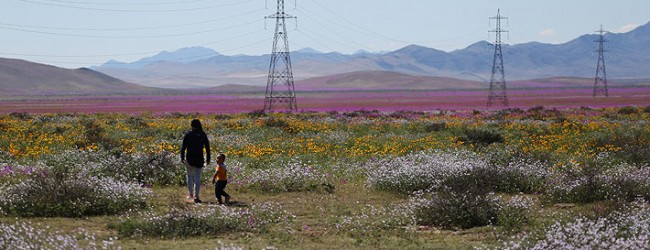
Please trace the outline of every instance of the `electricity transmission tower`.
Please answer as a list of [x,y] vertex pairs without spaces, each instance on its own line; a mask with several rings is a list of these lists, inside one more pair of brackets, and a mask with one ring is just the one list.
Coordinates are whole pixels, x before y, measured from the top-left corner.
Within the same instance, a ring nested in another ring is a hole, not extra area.
[[273,111],[277,104],[284,104],[288,105],[288,111],[292,112],[297,111],[297,107],[290,55],[286,24],[286,19],[296,18],[295,17],[285,13],[285,9],[284,0],[277,0],[277,12],[265,18],[276,19],[275,33],[269,70],[265,98],[265,104],[264,111],[269,112]]
[[604,52],[607,52],[604,48],[604,43],[607,42],[604,38],[604,33],[607,33],[603,29],[601,24],[601,30],[595,31],[599,33],[599,37],[597,41],[599,45],[597,52],[599,53],[596,73],[593,94],[593,98],[599,95],[603,95],[608,98],[607,77],[605,65]]
[[500,10],[497,11],[497,16],[489,18],[495,20],[496,20],[496,29],[489,31],[495,33],[496,38],[494,44],[495,48],[493,60],[493,64],[491,76],[487,106],[492,107],[496,102],[500,103],[504,106],[508,106],[508,100],[506,90],[507,90],[503,63],[502,42],[501,38],[501,34],[509,31],[501,29],[501,21],[508,18],[500,15]]

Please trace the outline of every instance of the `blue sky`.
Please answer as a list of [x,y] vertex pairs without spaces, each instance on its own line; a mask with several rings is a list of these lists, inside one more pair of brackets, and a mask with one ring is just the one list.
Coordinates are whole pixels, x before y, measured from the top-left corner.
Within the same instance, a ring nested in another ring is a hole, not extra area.
[[[245,54],[257,55],[270,53],[275,22],[264,17],[275,13],[276,0],[3,0],[0,10],[0,57],[17,58],[69,68],[84,67],[102,64],[110,59],[129,62],[164,51],[171,51],[185,47],[200,46],[211,48],[225,55]],[[563,43],[585,34],[593,33],[600,25],[612,32],[625,32],[650,21],[650,1],[646,0],[547,0],[543,1],[521,0],[414,0],[393,1],[360,0],[286,0],[286,12],[298,18],[287,25],[291,50],[309,47],[325,52],[335,51],[353,54],[356,50],[376,51],[391,51],[413,44],[449,51],[463,48],[477,41],[495,39],[487,31],[495,28],[495,23],[488,20],[500,9],[502,15],[508,17],[501,28],[511,31],[503,37],[506,43],[515,44],[536,41],[547,43]]]

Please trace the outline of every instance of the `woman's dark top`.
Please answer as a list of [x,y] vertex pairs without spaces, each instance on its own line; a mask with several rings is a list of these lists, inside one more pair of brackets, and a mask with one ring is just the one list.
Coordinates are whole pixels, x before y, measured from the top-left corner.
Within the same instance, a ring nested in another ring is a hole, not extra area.
[[205,147],[207,161],[210,162],[210,148],[209,141],[207,136],[204,132],[200,131],[195,131],[191,130],[193,131],[189,131],[184,135],[181,150],[181,161],[186,159],[189,165],[200,168],[203,167],[204,162],[203,149]]

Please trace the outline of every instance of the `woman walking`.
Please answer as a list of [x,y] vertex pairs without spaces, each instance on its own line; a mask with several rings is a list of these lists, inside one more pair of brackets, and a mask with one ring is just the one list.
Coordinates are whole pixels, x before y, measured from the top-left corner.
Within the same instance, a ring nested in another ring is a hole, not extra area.
[[[199,197],[200,185],[200,178],[202,169],[204,164],[209,165],[210,163],[210,147],[208,137],[203,131],[201,123],[198,119],[191,120],[191,130],[185,133],[181,148],[181,161],[186,167],[188,195],[189,200],[193,198],[195,203],[202,203]],[[206,155],[204,160],[204,148]]]

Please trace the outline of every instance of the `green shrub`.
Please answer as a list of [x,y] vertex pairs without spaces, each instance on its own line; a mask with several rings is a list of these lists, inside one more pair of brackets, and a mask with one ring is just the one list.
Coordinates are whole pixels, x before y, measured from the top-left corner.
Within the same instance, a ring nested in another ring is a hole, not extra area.
[[523,232],[508,239],[502,240],[492,249],[511,249],[515,250],[522,249],[650,249],[650,242],[647,237],[650,233],[650,211],[648,211],[647,204],[633,204],[634,207],[630,207],[626,208],[621,211],[616,211],[603,217],[591,218],[580,216],[564,221],[557,221],[546,226],[540,227],[528,232]]
[[601,133],[595,136],[595,149],[611,147],[619,148],[611,153],[626,162],[633,164],[646,165],[650,165],[650,133],[641,126],[626,126],[628,127],[614,130],[613,133]]
[[618,111],[619,114],[629,115],[631,114],[635,114],[639,111],[637,107],[631,106],[627,106],[620,108]]
[[242,186],[256,191],[265,192],[290,192],[313,191],[324,191],[328,193],[333,193],[335,188],[331,176],[313,167],[300,162],[291,162],[284,164],[276,164],[282,166],[277,168],[267,169],[258,169],[243,174],[239,179]]
[[498,211],[498,207],[496,202],[485,194],[470,192],[443,191],[430,194],[429,197],[420,198],[416,201],[415,212],[415,216],[419,225],[428,225],[450,230],[466,229],[494,224],[496,222]]
[[447,128],[447,126],[445,122],[435,122],[433,123],[429,123],[425,125],[424,130],[429,133],[432,132],[438,132],[443,130]]
[[533,215],[531,212],[534,202],[532,198],[524,196],[517,195],[506,200],[502,197],[500,197],[498,204],[497,224],[502,231],[510,233],[512,232],[516,232],[528,225],[533,221]]
[[[531,223],[533,217],[530,211],[534,204],[533,198],[518,195],[508,198],[506,198],[489,193],[485,193],[478,190],[471,190],[463,192],[457,192],[450,190],[431,193],[419,193],[411,198],[410,205],[416,221],[418,225],[432,226],[452,230],[465,229],[490,225],[498,225],[502,231],[509,232],[515,232],[520,229]],[[410,209],[403,209],[407,211]]]
[[109,177],[124,182],[136,182],[145,185],[184,185],[185,181],[185,167],[182,166],[176,153],[164,151],[159,153],[138,153],[134,154],[120,153],[113,153],[103,150],[101,151],[67,151],[60,154],[53,154],[42,157],[36,164],[46,166],[65,166],[79,170],[82,169],[88,172],[92,175]]
[[8,115],[11,117],[16,118],[22,121],[25,121],[33,119],[33,116],[25,112],[13,112]]
[[566,166],[561,169],[565,169],[556,175],[555,178],[550,179],[548,184],[549,188],[549,193],[553,200],[560,202],[590,202],[606,200],[611,198],[607,191],[606,186],[603,186],[604,180],[603,178],[604,174],[610,166],[609,159],[606,154],[601,154],[595,159],[584,157],[574,161],[574,165]]
[[263,120],[263,122],[264,126],[272,128],[283,128],[289,126],[289,124],[283,119],[274,117],[270,117]]
[[388,117],[395,119],[412,119],[424,116],[425,114],[424,112],[414,111],[403,110],[399,111],[396,111],[389,114]]
[[139,236],[168,238],[198,236],[207,235],[212,236],[225,233],[234,232],[255,232],[271,230],[278,227],[280,232],[286,231],[291,225],[295,216],[284,210],[280,205],[273,203],[253,204],[250,208],[244,208],[220,206],[216,206],[196,207],[184,210],[176,210],[164,215],[154,215],[150,214],[138,218],[129,216],[122,218],[120,222],[111,224],[110,227],[117,230],[119,235],[123,237],[139,237]]
[[82,230],[84,229],[64,232],[42,225],[29,222],[21,222],[19,221],[12,224],[6,224],[0,221],[0,249],[46,249],[57,250],[80,249],[94,250],[95,249],[121,249],[121,246],[115,246],[115,240],[111,238],[104,240],[98,240],[96,235],[92,233]]
[[415,218],[413,212],[413,205],[406,203],[408,204],[398,204],[393,206],[379,207],[368,205],[359,212],[349,216],[345,216],[338,218],[335,226],[338,232],[347,234],[356,237],[367,237],[369,236],[380,237],[384,230],[394,230],[406,227],[411,227],[416,225]]
[[144,208],[147,200],[152,194],[151,190],[142,187],[137,183],[122,182],[110,177],[90,175],[90,172],[64,165],[41,169],[37,169],[30,173],[30,177],[20,183],[0,185],[0,209],[4,214],[25,217],[75,217],[116,214],[133,209]]
[[494,143],[502,143],[506,141],[501,134],[497,131],[492,129],[482,128],[468,128],[463,130],[463,134],[458,138],[458,140],[467,144],[472,144],[485,146]]
[[252,118],[258,118],[266,116],[265,110],[263,109],[257,109],[259,110],[254,110],[250,112],[246,113],[245,113],[247,117]]
[[626,164],[611,164],[612,159],[606,154],[601,154],[593,159],[584,159],[575,163],[576,165],[565,167],[565,170],[550,179],[547,185],[549,197],[554,201],[561,202],[581,202],[586,203],[590,202],[610,200],[615,201],[630,201],[639,197],[650,198],[650,168]]
[[105,129],[100,123],[95,120],[99,118],[90,117],[92,118],[85,118],[81,119],[80,124],[84,129],[83,137],[79,139],[76,143],[77,148],[85,148],[92,145],[95,145],[107,150],[118,149],[122,144],[114,138],[109,135]]
[[541,191],[548,175],[545,167],[540,163],[529,163],[521,161],[511,162],[504,166],[490,164],[479,155],[468,151],[459,151],[457,152],[420,152],[402,157],[370,161],[365,164],[367,169],[367,181],[370,186],[378,190],[406,194],[410,194],[416,191],[427,190],[439,191],[445,188],[458,192],[463,192],[471,190],[482,190],[486,192],[504,192],[515,193],[524,192],[529,193]]

